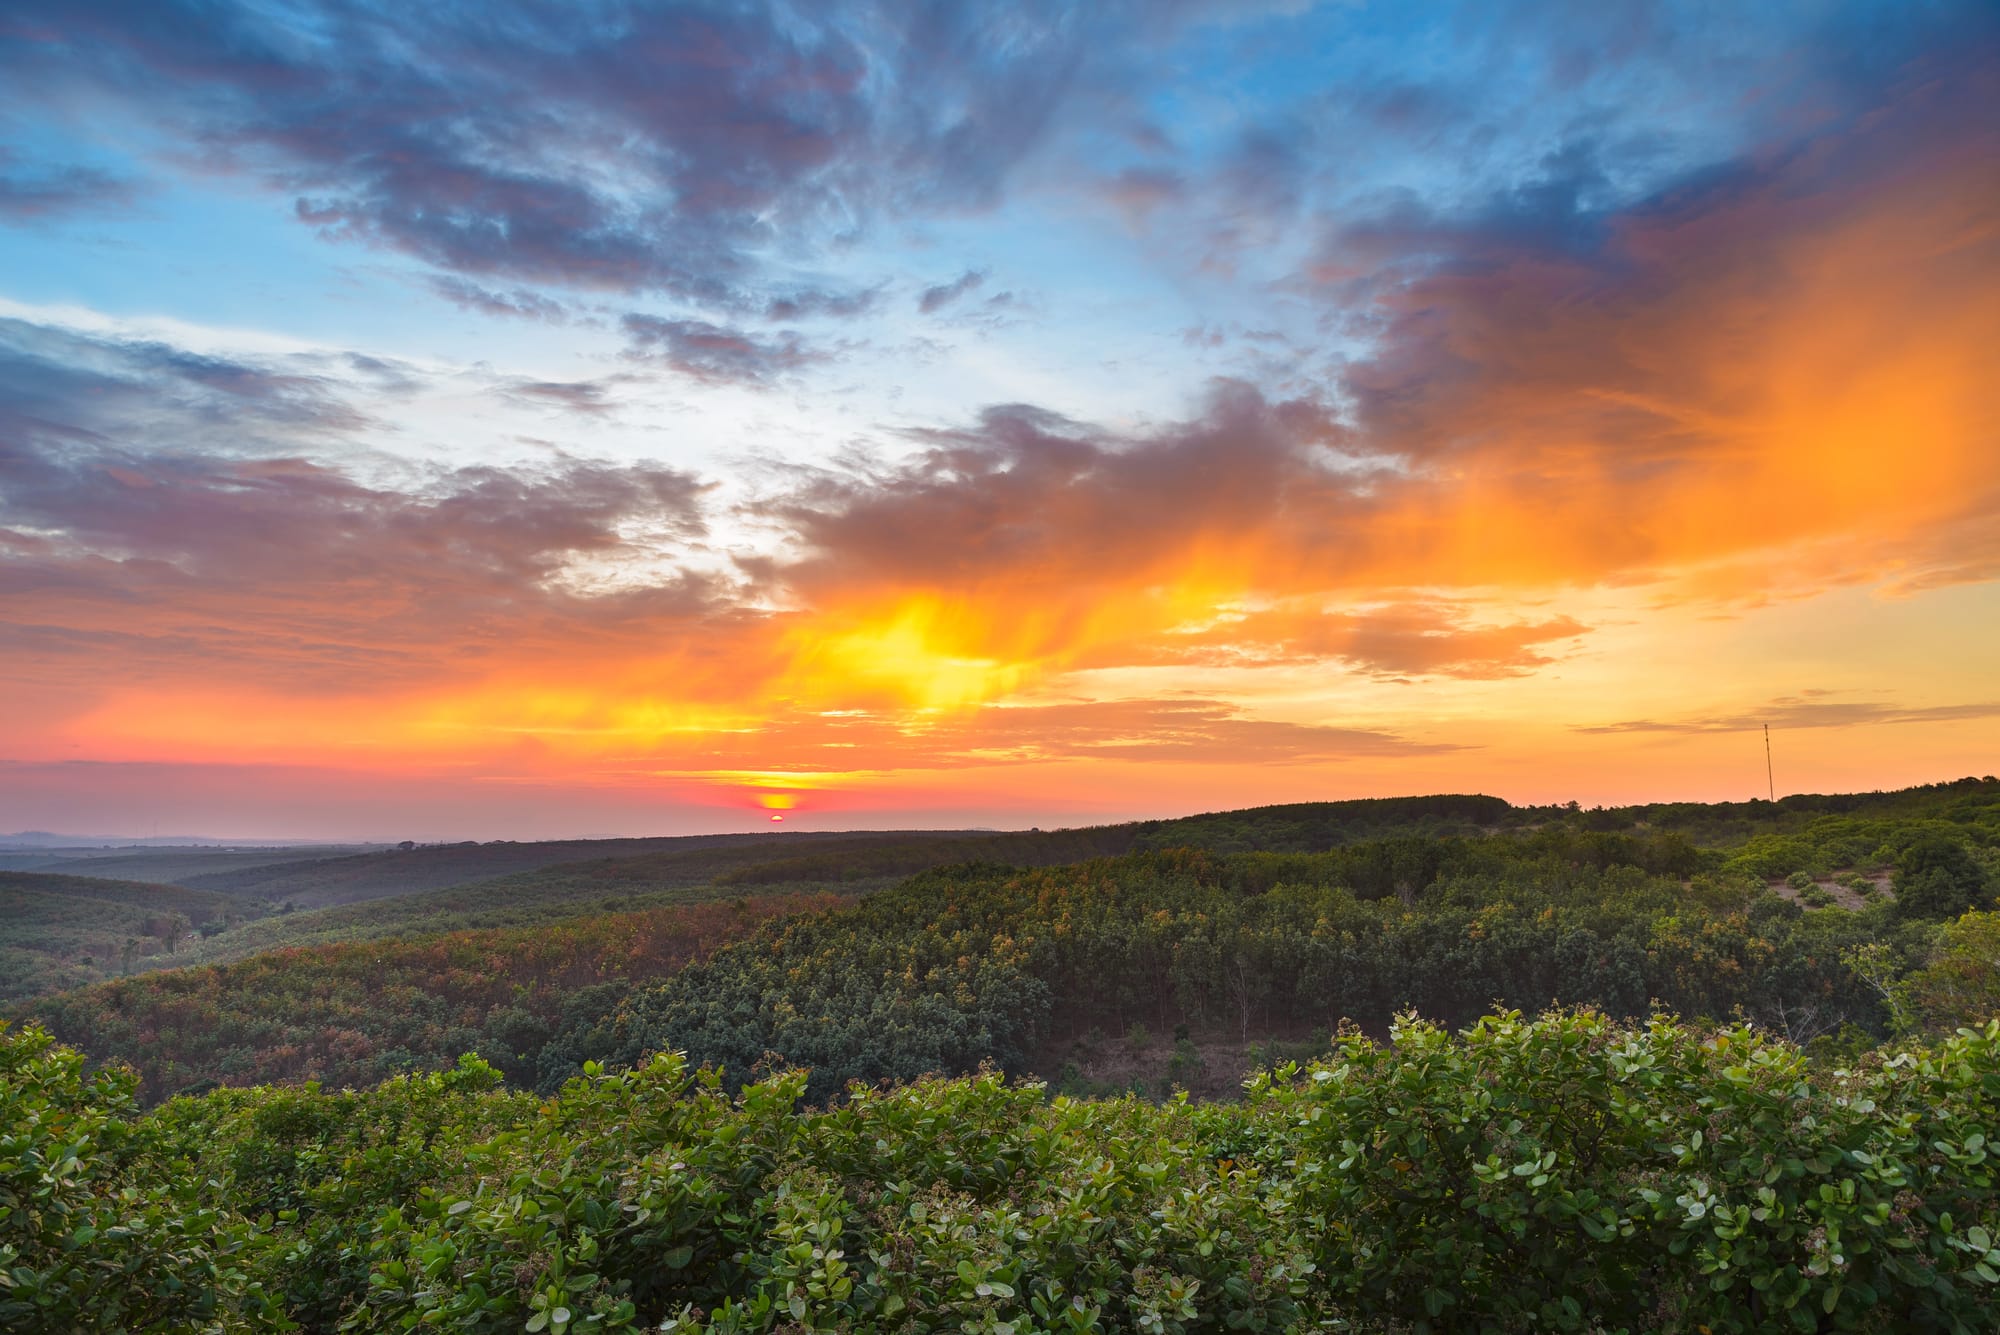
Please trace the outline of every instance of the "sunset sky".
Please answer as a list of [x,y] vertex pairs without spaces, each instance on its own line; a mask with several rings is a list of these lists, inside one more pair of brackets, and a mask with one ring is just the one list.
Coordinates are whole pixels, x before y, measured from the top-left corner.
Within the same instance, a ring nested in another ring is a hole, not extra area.
[[13,0],[0,7],[0,831],[449,840],[864,826],[1063,825],[1288,801],[1448,790],[1591,803],[1763,796],[1768,723],[1779,792],[1889,788],[2000,770],[2000,16],[1991,3],[1320,3],[443,4]]

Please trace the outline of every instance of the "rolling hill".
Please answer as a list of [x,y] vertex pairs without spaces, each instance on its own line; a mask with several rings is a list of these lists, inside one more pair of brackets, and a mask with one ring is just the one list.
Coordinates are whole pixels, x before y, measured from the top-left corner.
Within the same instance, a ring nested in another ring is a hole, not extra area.
[[148,965],[151,957],[171,955],[191,943],[203,927],[219,927],[239,910],[236,902],[222,894],[170,885],[79,876],[0,871],[0,1001],[10,1001],[85,984]]

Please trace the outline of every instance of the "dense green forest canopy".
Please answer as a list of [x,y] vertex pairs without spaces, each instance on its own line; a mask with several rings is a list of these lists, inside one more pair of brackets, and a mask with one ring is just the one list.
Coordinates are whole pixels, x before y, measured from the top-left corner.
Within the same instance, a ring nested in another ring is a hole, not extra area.
[[1990,903],[1992,849],[1932,830],[1905,841],[1899,824],[1836,818],[1796,837],[1805,863],[1859,840],[1869,848],[1861,861],[1902,858],[1890,878],[1913,894],[1900,901],[1857,873],[1859,910],[1801,905],[1820,886],[1804,865],[1789,898],[1741,865],[1769,854],[1700,849],[1678,833],[1632,835],[1557,827],[1475,838],[1377,840],[1313,854],[1153,852],[1034,872],[979,865],[931,871],[837,911],[783,921],[651,987],[637,988],[553,1039],[541,1057],[542,1086],[553,1087],[588,1059],[627,1063],[652,1050],[676,1048],[745,1072],[770,1054],[813,1069],[813,1093],[824,1097],[850,1080],[903,1079],[996,1061],[1009,1070],[1047,1069],[1050,1046],[1095,1044],[1134,1025],[1193,1033],[1221,1029],[1242,1043],[1353,1022],[1377,1032],[1404,1009],[1462,1024],[1491,1008],[1586,1004],[1629,1018],[1660,1008],[1689,1017],[1748,1017],[1800,1043],[1873,1044],[1905,1020],[1899,989],[1931,959],[1938,907],[1914,892],[1930,883],[1933,841],[1963,854],[1964,898],[1949,913]]

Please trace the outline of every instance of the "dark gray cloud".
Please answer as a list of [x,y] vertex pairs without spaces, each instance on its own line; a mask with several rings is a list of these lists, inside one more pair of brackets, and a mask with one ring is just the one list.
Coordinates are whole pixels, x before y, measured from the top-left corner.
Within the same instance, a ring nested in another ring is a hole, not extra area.
[[352,375],[377,392],[392,396],[413,394],[425,385],[427,377],[421,369],[409,363],[396,359],[349,351],[340,353],[324,355],[324,359],[338,372]]
[[158,456],[114,447],[43,452],[10,443],[0,447],[0,513],[6,523],[61,532],[67,545],[124,562],[168,562],[184,573],[229,582],[283,578],[332,583],[364,573],[404,580],[473,581],[511,598],[555,576],[572,554],[621,549],[620,522],[635,518],[669,522],[690,535],[700,531],[699,484],[671,469],[623,468],[567,460],[541,469],[472,468],[440,470],[408,490],[372,487],[340,469],[299,459],[248,459],[211,455]]
[[96,168],[75,165],[43,166],[22,162],[17,154],[0,144],[0,222],[28,222],[129,205],[137,194],[137,185],[132,179]]
[[702,321],[629,314],[621,321],[629,341],[627,356],[635,360],[661,365],[706,383],[766,387],[810,365],[828,360],[830,355],[809,347],[795,332],[785,331],[766,337]]
[[[437,651],[590,639],[706,613],[720,592],[710,580],[679,570],[672,556],[705,534],[704,483],[680,470],[649,464],[616,465],[562,457],[538,466],[423,467],[381,482],[326,457],[346,452],[358,460],[371,422],[346,401],[353,385],[263,365],[198,355],[157,342],[122,341],[5,320],[0,323],[0,589],[9,601],[10,640],[29,660],[97,650],[113,642],[143,648],[133,666],[212,659],[215,673],[267,671],[277,664],[307,675],[389,662],[415,673]],[[611,594],[581,594],[564,581],[576,561],[653,560],[648,581]],[[516,387],[583,412],[598,400],[587,384]]]
[[17,445],[28,439],[147,442],[159,450],[225,437],[243,451],[296,451],[361,429],[370,421],[321,358],[304,357],[263,364],[199,353],[157,341],[98,338],[15,319],[0,319],[0,441]]
[[[467,8],[294,0],[267,6],[219,5],[203,0],[17,0],[0,19],[0,75],[21,99],[121,105],[200,161],[258,179],[295,200],[296,217],[330,236],[391,248],[472,280],[667,294],[726,310],[842,316],[866,308],[865,295],[799,293],[773,278],[776,263],[850,236],[882,211],[955,210],[991,204],[1013,170],[1048,138],[1065,108],[1129,81],[1132,43],[1200,13],[1199,7],[1126,3],[1083,7],[1060,0],[961,5],[909,0],[842,6],[520,1]],[[541,308],[503,296],[494,313]],[[485,287],[447,292],[479,306]]]
[[608,416],[614,405],[609,397],[612,387],[611,380],[590,380],[567,382],[516,380],[508,383],[502,392],[514,400],[593,417]]
[[1760,731],[1766,725],[1778,730],[1804,730],[1892,724],[1957,722],[2000,717],[2000,700],[1931,706],[1902,706],[1887,701],[1841,699],[1828,692],[1809,692],[1801,696],[1778,698],[1761,710],[1732,715],[1710,715],[1671,720],[1640,719],[1573,729],[1584,734],[1658,733],[1667,734],[1706,734]]
[[772,298],[766,303],[764,317],[774,321],[786,321],[815,318],[854,319],[872,312],[879,304],[881,289],[877,287],[859,290],[798,289]]
[[517,287],[506,291],[495,290],[453,275],[434,275],[429,280],[430,289],[446,300],[468,311],[482,315],[533,320],[545,323],[565,323],[570,317],[569,309],[563,304],[531,290]]
[[1327,407],[1307,399],[1271,402],[1247,384],[1220,381],[1199,416],[1146,432],[1114,434],[1027,404],[988,408],[973,427],[912,432],[922,449],[894,465],[794,473],[793,485],[757,508],[798,536],[805,555],[786,577],[801,584],[891,582],[973,587],[987,580],[1078,589],[1129,582],[1211,539],[1235,545],[1280,531],[1304,542],[1291,559],[1309,561],[1338,535],[1332,523],[1348,504],[1356,479],[1330,470],[1313,450],[1341,434]]
[[919,296],[918,307],[924,314],[933,314],[958,300],[983,285],[987,276],[985,270],[968,270],[954,280],[925,288]]
[[[59,533],[67,545],[124,559],[171,561],[189,571],[222,575],[234,569],[309,571],[376,551],[368,560],[390,566],[426,550],[489,569],[513,583],[546,579],[565,553],[615,548],[618,522],[643,513],[692,537],[700,533],[699,484],[686,473],[660,468],[621,469],[566,460],[539,470],[435,469],[403,490],[370,486],[341,466],[303,457],[297,451],[352,439],[370,424],[330,381],[255,364],[199,355],[156,342],[127,342],[7,320],[0,323],[0,516],[22,530]],[[602,403],[602,386],[584,383],[521,383],[509,389],[568,408],[592,411]]]

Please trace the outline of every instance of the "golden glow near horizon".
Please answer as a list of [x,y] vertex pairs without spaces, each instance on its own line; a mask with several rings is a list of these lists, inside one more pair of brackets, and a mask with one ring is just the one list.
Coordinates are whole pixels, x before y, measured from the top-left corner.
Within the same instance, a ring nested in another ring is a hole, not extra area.
[[[1791,86],[1792,33],[1762,32],[1773,61],[1733,90],[1620,124],[1681,148],[1571,169],[1534,113],[1568,95],[1553,84],[1515,106],[1517,177],[1498,188],[1448,142],[1349,193],[1332,129],[1302,130],[1283,154],[1251,119],[1187,139],[1118,132],[1175,162],[1118,169],[1064,157],[925,214],[925,189],[884,188],[922,217],[855,225],[814,249],[786,231],[854,207],[814,165],[741,236],[742,208],[704,215],[730,291],[694,281],[613,225],[707,206],[678,180],[577,235],[486,218],[491,255],[397,232],[393,208],[352,227],[419,275],[358,270],[344,233],[304,261],[246,249],[244,290],[368,292],[313,311],[343,342],[265,331],[161,277],[143,300],[230,316],[230,328],[107,312],[57,289],[0,298],[0,789],[16,824],[111,830],[150,811],[201,829],[364,833],[408,808],[478,833],[876,823],[1044,823],[1392,792],[1486,789],[1517,800],[1751,797],[1762,789],[1761,724],[1778,736],[1780,788],[1825,790],[1927,781],[2000,769],[2000,85],[1990,47],[1913,34],[1894,71]],[[1369,8],[1270,23],[1387,23]],[[1017,236],[1030,217],[1047,230],[1030,266]]]

